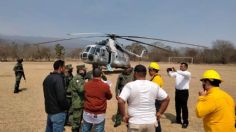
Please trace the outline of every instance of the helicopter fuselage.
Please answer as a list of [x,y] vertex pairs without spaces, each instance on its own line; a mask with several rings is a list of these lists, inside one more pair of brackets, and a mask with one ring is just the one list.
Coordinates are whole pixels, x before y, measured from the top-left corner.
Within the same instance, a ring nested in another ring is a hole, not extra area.
[[124,52],[117,49],[116,52],[110,51],[106,45],[87,45],[84,50],[81,54],[81,58],[83,62],[90,64],[97,64],[101,66],[105,66],[108,64],[109,64],[114,68],[124,68],[130,66],[130,62],[128,54]]

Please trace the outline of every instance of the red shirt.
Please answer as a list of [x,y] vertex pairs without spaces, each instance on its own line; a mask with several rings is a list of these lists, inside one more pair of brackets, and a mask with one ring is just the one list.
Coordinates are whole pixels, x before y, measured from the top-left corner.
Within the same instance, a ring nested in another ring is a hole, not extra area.
[[101,79],[94,79],[92,80],[91,80],[86,83],[85,82],[84,89],[85,94],[84,103],[84,110],[87,112],[95,114],[101,114],[106,112],[107,104],[107,100],[108,100],[112,98],[112,95],[109,87],[108,84],[104,83]]

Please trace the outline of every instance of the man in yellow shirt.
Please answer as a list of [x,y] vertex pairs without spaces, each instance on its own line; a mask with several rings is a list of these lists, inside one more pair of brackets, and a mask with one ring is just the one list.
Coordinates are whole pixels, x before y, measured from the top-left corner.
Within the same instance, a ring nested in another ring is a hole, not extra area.
[[[160,69],[160,67],[157,62],[151,62],[148,68],[149,70],[149,75],[151,76],[151,80],[149,80],[155,83],[162,88],[163,88],[164,83],[162,77],[158,73]],[[155,102],[156,109],[157,113],[159,111],[161,102],[157,100]],[[156,127],[156,132],[161,132],[161,127],[160,120],[158,120],[158,127]]]
[[196,107],[196,113],[197,117],[202,118],[203,118],[203,122],[205,131],[208,132],[236,132],[234,125],[235,123],[235,104],[233,98],[228,94],[219,88],[219,84],[223,81],[222,80],[219,74],[214,70],[207,70],[202,76],[202,78],[201,78],[203,90],[199,92],[199,96],[198,101]]
[[157,62],[151,62],[149,66],[149,75],[151,76],[151,80],[149,80],[155,83],[161,87],[162,88],[164,84],[163,80],[160,74],[158,74],[158,73],[160,69],[160,67]]

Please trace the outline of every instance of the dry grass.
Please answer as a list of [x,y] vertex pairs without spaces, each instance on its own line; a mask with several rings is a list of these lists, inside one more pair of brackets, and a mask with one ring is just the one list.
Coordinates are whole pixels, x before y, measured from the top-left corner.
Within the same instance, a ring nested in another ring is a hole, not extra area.
[[[27,80],[26,81],[22,80],[20,86],[20,88],[24,90],[18,94],[13,94],[15,79],[12,69],[15,64],[14,62],[0,62],[1,69],[0,74],[0,103],[1,101],[0,110],[0,131],[7,132],[16,131],[33,132],[37,131],[41,132],[45,130],[46,116],[44,109],[44,100],[42,86],[42,82],[48,73],[52,71],[52,63],[50,62],[36,63],[38,62],[24,62],[24,67]],[[161,68],[162,70],[160,72],[165,81],[164,88],[172,99],[165,114],[162,118],[161,121],[163,132],[183,132],[188,131],[195,132],[199,132],[203,131],[202,123],[201,119],[196,118],[195,113],[195,106],[198,96],[198,92],[201,88],[201,84],[199,80],[203,72],[207,69],[215,69],[221,74],[224,81],[221,87],[230,94],[236,99],[236,94],[235,90],[236,86],[236,69],[235,65],[190,65],[189,70],[192,74],[192,78],[190,86],[190,95],[188,103],[189,109],[189,116],[190,124],[187,129],[182,129],[180,125],[172,124],[171,121],[175,119],[174,94],[175,91],[174,86],[174,79],[167,76],[165,68],[173,66],[177,68],[180,66],[178,64],[174,64],[160,63]],[[108,103],[106,118],[106,132],[122,132],[127,130],[125,124],[122,124],[120,127],[116,128],[113,127],[112,116],[116,111],[117,107],[116,103],[116,99],[113,97]],[[118,74],[107,74],[108,79],[112,81],[113,84],[111,89],[114,95],[114,87]],[[141,63],[148,66],[148,62],[133,62],[131,66]],[[82,62],[70,62],[74,66]],[[66,127],[66,131],[70,131],[70,127]],[[91,65],[85,65],[90,69],[91,69]]]

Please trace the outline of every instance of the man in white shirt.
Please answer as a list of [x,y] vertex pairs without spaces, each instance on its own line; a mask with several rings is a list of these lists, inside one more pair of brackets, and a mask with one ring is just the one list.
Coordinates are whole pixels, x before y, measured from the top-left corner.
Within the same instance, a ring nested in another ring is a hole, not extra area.
[[[176,79],[175,86],[176,91],[175,92],[175,99],[176,117],[176,123],[182,124],[182,128],[187,128],[189,123],[188,118],[188,110],[187,103],[189,95],[189,85],[191,77],[191,74],[188,70],[187,72],[188,66],[188,64],[183,62],[180,65],[180,70],[177,70],[176,72],[175,68],[168,68],[167,71],[170,76],[175,78]],[[181,112],[182,110],[182,115],[183,123],[181,120]]]
[[[155,132],[155,130],[157,126],[157,122],[166,109],[170,100],[169,97],[165,91],[156,84],[150,81],[145,78],[147,72],[145,66],[141,65],[137,65],[134,69],[134,75],[135,81],[127,83],[123,88],[121,93],[118,98],[117,96],[118,101],[118,105],[119,111],[123,117],[123,121],[129,124],[128,131],[131,132],[145,131],[148,132]],[[157,112],[156,113],[155,104],[155,99],[161,100],[162,102],[160,108],[161,109]],[[128,104],[128,114],[126,113],[125,108],[125,102],[129,103]]]

